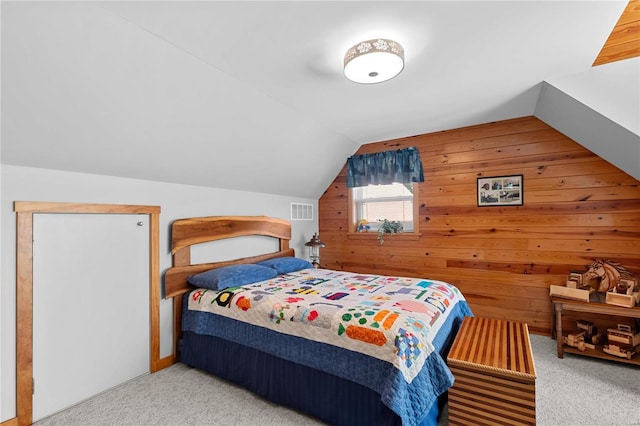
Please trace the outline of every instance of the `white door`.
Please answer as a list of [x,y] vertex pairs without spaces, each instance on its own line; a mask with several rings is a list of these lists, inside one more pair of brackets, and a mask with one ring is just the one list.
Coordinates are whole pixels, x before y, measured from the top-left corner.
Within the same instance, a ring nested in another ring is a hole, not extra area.
[[149,372],[150,321],[149,316],[149,216],[132,214],[34,214],[33,227],[33,372],[34,378],[33,421],[41,419],[133,378]]

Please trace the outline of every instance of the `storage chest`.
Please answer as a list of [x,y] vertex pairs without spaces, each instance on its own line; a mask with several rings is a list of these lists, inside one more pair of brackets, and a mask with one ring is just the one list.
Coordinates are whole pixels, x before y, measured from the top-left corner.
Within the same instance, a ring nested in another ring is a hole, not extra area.
[[448,355],[448,364],[455,378],[455,383],[449,391],[449,425],[534,425],[536,421],[535,398],[535,385],[536,373],[527,324],[518,322],[466,316]]

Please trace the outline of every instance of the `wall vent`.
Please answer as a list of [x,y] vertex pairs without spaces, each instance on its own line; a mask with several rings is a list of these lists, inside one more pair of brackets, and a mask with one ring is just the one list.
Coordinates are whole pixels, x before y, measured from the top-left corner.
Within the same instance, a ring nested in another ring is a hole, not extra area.
[[291,203],[291,220],[313,220],[313,204],[296,203]]

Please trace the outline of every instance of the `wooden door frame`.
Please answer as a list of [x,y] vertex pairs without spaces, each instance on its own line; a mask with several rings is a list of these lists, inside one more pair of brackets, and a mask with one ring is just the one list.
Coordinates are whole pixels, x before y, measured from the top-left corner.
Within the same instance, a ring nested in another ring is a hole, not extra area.
[[150,372],[155,372],[173,363],[173,355],[160,360],[160,333],[159,318],[160,296],[159,247],[159,222],[160,206],[152,206],[105,204],[89,204],[42,202],[26,202],[16,201],[13,206],[17,216],[16,281],[16,412],[18,425],[31,425],[33,418],[33,261],[33,213],[44,213],[125,214],[148,214],[150,218],[149,245],[150,252],[149,271],[150,305]]

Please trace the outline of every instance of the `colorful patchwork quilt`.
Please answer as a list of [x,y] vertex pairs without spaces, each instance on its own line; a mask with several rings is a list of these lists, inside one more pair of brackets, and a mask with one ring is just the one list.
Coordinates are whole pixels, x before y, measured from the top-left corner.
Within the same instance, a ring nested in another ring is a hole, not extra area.
[[196,289],[189,295],[188,310],[208,312],[286,334],[365,354],[391,364],[399,372],[406,383],[412,383],[431,354],[436,351],[433,340],[454,309],[458,316],[470,315],[466,302],[457,288],[445,282],[423,279],[361,274],[321,269],[305,269],[253,284],[216,291],[204,289]]

